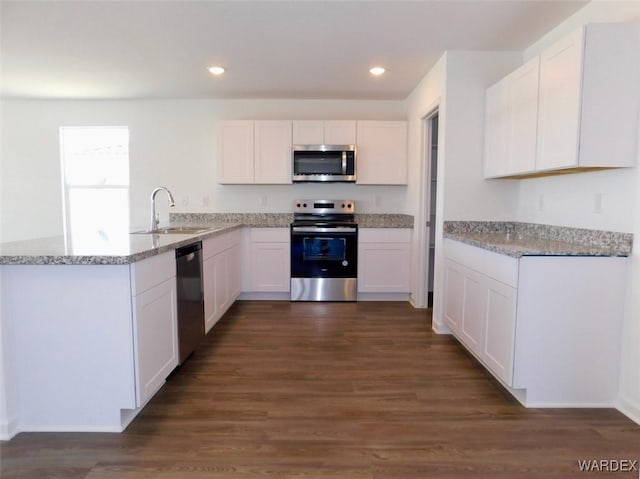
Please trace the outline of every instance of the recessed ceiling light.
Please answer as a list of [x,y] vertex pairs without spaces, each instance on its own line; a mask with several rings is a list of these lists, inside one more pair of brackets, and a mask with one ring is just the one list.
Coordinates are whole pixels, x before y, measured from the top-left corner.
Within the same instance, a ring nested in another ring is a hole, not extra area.
[[369,71],[372,75],[377,76],[379,76],[385,73],[386,69],[385,68],[380,66],[378,66],[371,68]]
[[216,76],[221,75],[225,72],[225,68],[224,68],[220,66],[213,66],[208,69],[211,74],[216,75]]

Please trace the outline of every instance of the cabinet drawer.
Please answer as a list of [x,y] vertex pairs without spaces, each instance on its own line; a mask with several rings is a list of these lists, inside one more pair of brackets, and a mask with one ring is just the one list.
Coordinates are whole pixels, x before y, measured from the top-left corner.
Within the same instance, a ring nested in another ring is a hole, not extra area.
[[518,259],[489,251],[485,251],[485,262],[484,273],[491,278],[516,288],[518,280]]
[[479,272],[484,272],[485,266],[485,250],[453,240],[445,239],[444,246],[445,256],[450,259],[469,268]]
[[171,251],[166,253],[151,257],[131,264],[130,268],[132,296],[135,296],[148,289],[163,282],[172,277],[176,277],[175,252]]
[[228,233],[224,233],[208,238],[203,241],[203,260],[220,253],[225,250],[229,247],[229,238]]
[[518,259],[452,240],[445,239],[444,246],[445,256],[449,259],[496,280],[516,288],[518,280]]
[[358,234],[359,243],[409,243],[411,238],[411,229],[381,228],[360,228]]
[[225,234],[228,236],[228,246],[231,247],[240,244],[242,235],[242,228],[236,228],[234,229],[229,231]]
[[287,228],[251,228],[250,233],[250,242],[289,242],[290,238],[290,230]]

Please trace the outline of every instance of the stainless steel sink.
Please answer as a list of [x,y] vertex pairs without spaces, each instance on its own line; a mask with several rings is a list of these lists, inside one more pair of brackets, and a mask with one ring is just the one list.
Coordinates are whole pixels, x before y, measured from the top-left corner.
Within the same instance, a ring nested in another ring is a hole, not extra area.
[[152,230],[147,230],[135,231],[130,234],[197,234],[206,232],[211,231],[216,229],[215,227],[199,226],[169,226],[167,227],[162,227]]

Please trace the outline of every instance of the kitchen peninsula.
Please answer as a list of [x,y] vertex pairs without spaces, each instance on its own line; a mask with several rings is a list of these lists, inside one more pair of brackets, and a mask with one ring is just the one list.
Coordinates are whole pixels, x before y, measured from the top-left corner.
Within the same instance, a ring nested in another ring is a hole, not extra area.
[[[7,381],[16,406],[8,419],[10,435],[23,431],[122,431],[164,383],[166,378],[177,365],[176,288],[175,249],[199,241],[203,242],[206,330],[210,330],[240,294],[242,285],[243,233],[250,230],[278,231],[287,235],[292,214],[176,214],[170,220],[177,225],[199,225],[203,231],[196,234],[102,234],[94,243],[82,244],[60,236],[0,244],[0,267],[2,271],[2,321],[9,340],[10,376]],[[362,227],[371,231],[403,229],[409,234],[413,224],[412,216],[367,214],[359,217]]]

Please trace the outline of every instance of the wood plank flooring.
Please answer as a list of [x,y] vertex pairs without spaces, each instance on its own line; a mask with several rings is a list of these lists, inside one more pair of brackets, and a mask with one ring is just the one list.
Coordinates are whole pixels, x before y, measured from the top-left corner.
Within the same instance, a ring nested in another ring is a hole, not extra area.
[[235,304],[186,363],[171,378],[123,434],[51,433],[24,433],[1,445],[1,478],[171,479],[176,478],[215,479],[336,478],[355,479],[640,477],[637,471],[622,473],[579,472],[578,459],[640,459],[640,427],[614,410],[525,409],[518,404],[450,337],[433,334],[428,313],[401,302],[319,303],[239,302]]

